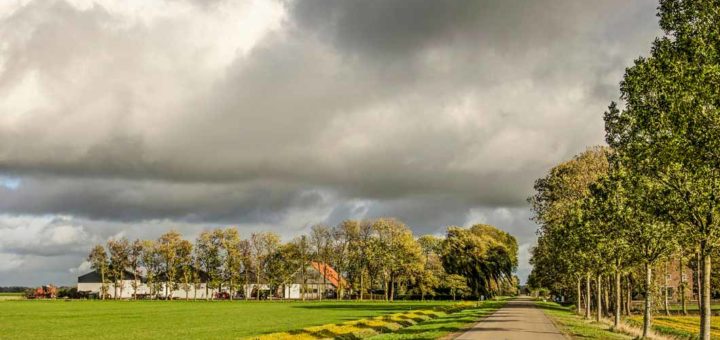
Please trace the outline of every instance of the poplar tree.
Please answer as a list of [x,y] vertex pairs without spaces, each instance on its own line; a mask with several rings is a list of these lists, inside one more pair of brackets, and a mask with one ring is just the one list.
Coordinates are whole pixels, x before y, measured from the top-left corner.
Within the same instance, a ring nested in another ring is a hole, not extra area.
[[102,245],[96,245],[91,251],[86,261],[90,262],[92,269],[98,272],[101,278],[101,299],[104,301],[107,293],[107,275],[109,266],[107,253]]
[[658,203],[673,207],[666,212],[679,229],[686,227],[688,231],[681,233],[697,244],[700,252],[701,316],[700,339],[710,339],[710,290],[711,256],[720,235],[720,95],[720,10],[720,3],[716,0],[661,0],[658,14],[660,26],[664,34],[653,42],[650,56],[637,58],[633,65],[627,69],[620,87],[624,108],[620,109],[613,103],[606,115],[607,140],[612,147],[629,159],[628,166],[664,191],[659,197]]

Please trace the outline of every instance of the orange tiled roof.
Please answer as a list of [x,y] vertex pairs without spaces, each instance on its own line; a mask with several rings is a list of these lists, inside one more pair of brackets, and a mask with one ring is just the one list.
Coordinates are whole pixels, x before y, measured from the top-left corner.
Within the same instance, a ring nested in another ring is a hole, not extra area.
[[342,282],[343,286],[347,287],[347,283],[333,268],[328,265],[324,263],[316,262],[311,262],[311,266],[317,270],[320,274],[324,276],[326,280],[336,287],[338,287],[340,282]]

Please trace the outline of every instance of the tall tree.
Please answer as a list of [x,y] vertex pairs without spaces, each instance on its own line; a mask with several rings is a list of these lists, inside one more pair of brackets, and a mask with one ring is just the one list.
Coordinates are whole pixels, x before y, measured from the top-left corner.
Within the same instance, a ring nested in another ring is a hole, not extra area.
[[700,339],[710,339],[710,292],[711,254],[720,234],[720,151],[720,104],[718,100],[718,87],[720,83],[720,32],[720,13],[717,0],[661,0],[658,14],[664,35],[654,41],[650,56],[638,58],[626,72],[620,88],[625,107],[620,111],[613,102],[606,116],[607,141],[610,145],[629,159],[628,165],[636,172],[648,177],[665,191],[661,198],[675,203],[668,212],[679,225],[690,227],[687,235],[697,243],[700,251],[701,273],[701,316]]
[[[590,318],[590,279],[594,272],[599,273],[597,265],[603,263],[595,247],[598,243],[591,238],[599,234],[585,210],[587,206],[586,200],[590,195],[590,186],[608,172],[607,148],[595,147],[589,149],[570,160],[553,167],[546,176],[535,181],[536,194],[528,199],[534,212],[533,220],[540,225],[538,246],[531,261],[537,264],[542,264],[545,269],[552,267],[554,271],[544,273],[533,269],[533,281],[538,283],[543,275],[554,274],[558,277],[548,279],[553,282],[575,282],[578,313],[582,294],[582,281],[585,277],[585,317]],[[540,258],[536,256],[544,254],[545,258]]]
[[311,229],[311,233],[310,238],[314,253],[314,260],[322,264],[320,267],[323,284],[318,291],[319,298],[321,301],[324,295],[324,290],[327,284],[327,276],[326,269],[329,262],[330,252],[331,250],[332,234],[330,227],[320,224],[318,225],[314,225]]
[[162,260],[158,250],[157,243],[153,240],[143,240],[142,245],[143,249],[141,258],[143,267],[145,268],[147,285],[150,289],[150,295],[154,300],[159,292],[159,286],[163,283],[160,281],[162,266]]
[[252,234],[250,239],[251,253],[252,261],[254,265],[255,275],[256,295],[256,299],[260,300],[261,281],[260,278],[267,268],[268,264],[272,259],[271,256],[276,251],[280,244],[280,239],[277,234],[270,232],[258,232]]
[[[337,225],[332,231],[332,243],[330,255],[331,264],[341,277],[345,275],[350,265],[351,258],[350,254],[352,237],[358,227],[359,222],[351,220],[346,220]],[[347,288],[345,285],[345,280],[339,280],[337,290],[337,299],[342,299],[344,296]]]
[[181,236],[176,230],[172,230],[158,237],[157,244],[158,252],[161,257],[163,266],[165,283],[165,298],[171,300],[173,291],[178,288],[178,274],[179,270],[178,261],[179,263],[178,250],[179,246],[182,240]]
[[210,299],[212,294],[210,290],[216,288],[220,279],[220,270],[222,262],[219,246],[214,240],[213,231],[202,231],[196,240],[195,247],[195,257],[200,265],[200,269],[204,271],[207,275],[206,290],[205,294],[206,299]]
[[375,238],[374,246],[369,249],[375,250],[374,262],[378,264],[384,288],[386,300],[393,301],[396,294],[398,285],[400,281],[405,280],[414,276],[424,268],[424,259],[419,244],[415,241],[411,231],[406,225],[395,219],[385,219],[376,219],[372,225],[374,230]]
[[98,272],[101,278],[101,299],[105,300],[107,293],[107,278],[108,270],[109,266],[107,253],[102,245],[97,245],[92,248],[89,254],[87,261],[91,263],[91,268]]
[[462,275],[468,279],[468,284],[476,296],[484,295],[489,297],[494,294],[499,281],[512,279],[512,273],[517,266],[517,254],[518,250],[517,243],[514,237],[507,233],[489,225],[475,225],[468,229],[456,227],[448,227],[447,236],[443,242],[442,249],[442,260],[446,271],[450,274]]
[[229,227],[222,231],[221,246],[224,254],[223,269],[222,269],[225,280],[227,282],[231,301],[240,281],[240,273],[242,269],[243,258],[242,257],[243,253],[241,248],[242,240],[236,227]]
[[130,251],[130,245],[128,239],[124,237],[117,239],[111,239],[107,241],[107,247],[109,251],[110,263],[110,272],[113,280],[114,294],[116,299],[120,299],[122,297],[126,268],[130,265],[129,261]]
[[311,252],[311,248],[306,235],[302,235],[294,239],[291,243],[292,248],[295,252],[296,259],[297,263],[297,271],[300,278],[301,283],[300,292],[302,301],[305,301],[307,292],[307,267],[310,262]]
[[195,271],[193,257],[193,246],[191,242],[186,240],[180,240],[177,245],[176,251],[177,257],[178,277],[180,282],[180,286],[185,293],[185,299],[189,301],[189,292],[193,287],[193,278]]
[[143,244],[141,240],[136,239],[130,246],[128,261],[133,275],[133,281],[132,285],[133,291],[133,298],[137,299],[138,288],[140,287],[139,274],[140,268],[142,261]]

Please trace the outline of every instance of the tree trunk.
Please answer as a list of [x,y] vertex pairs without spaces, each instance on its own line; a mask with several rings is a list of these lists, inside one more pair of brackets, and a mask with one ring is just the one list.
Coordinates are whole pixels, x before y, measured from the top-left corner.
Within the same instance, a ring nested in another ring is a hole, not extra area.
[[711,317],[710,294],[711,259],[708,253],[707,247],[703,241],[703,245],[701,248],[702,255],[701,256],[702,269],[701,273],[702,277],[702,297],[701,306],[700,339],[705,340],[710,340]]
[[586,290],[585,317],[586,319],[590,319],[591,311],[591,302],[590,304],[591,290],[590,283],[591,277],[590,273],[587,273],[586,278]]
[[228,285],[229,293],[229,298],[232,302],[233,298],[234,292],[234,283],[232,279],[229,282],[229,287]]
[[645,280],[646,289],[645,290],[645,302],[643,320],[643,327],[642,338],[647,338],[650,330],[651,316],[651,300],[652,270],[650,264],[646,263],[645,266],[646,275]]
[[389,289],[388,285],[388,281],[386,277],[383,277],[384,299],[386,301],[388,301],[388,289]]
[[578,277],[577,281],[576,300],[576,313],[581,316],[581,306],[582,286],[582,282],[581,277]]
[[389,299],[391,302],[394,301],[395,288],[395,284],[394,279],[391,279],[390,282],[390,286]]
[[668,285],[669,267],[669,261],[670,260],[666,261],[665,269],[664,286],[664,307],[666,316],[670,316],[669,305]]
[[695,271],[696,280],[697,300],[698,310],[701,311],[702,309],[702,282],[701,284],[702,276],[702,264],[700,252],[699,251],[696,255],[696,273]]
[[363,300],[364,296],[364,271],[361,271],[360,274],[360,290],[358,295],[358,299],[361,301]]
[[615,276],[615,292],[614,315],[614,328],[617,329],[620,324],[621,313],[622,299],[621,276],[620,270],[616,269]]
[[256,286],[255,288],[257,289],[256,298],[259,302],[260,298],[260,279],[259,268],[260,267],[256,268]]
[[101,286],[101,290],[102,300],[105,300],[105,294],[106,296],[105,287],[105,279],[104,270],[101,269],[101,282],[102,280]]
[[627,277],[627,295],[626,304],[627,302],[626,309],[627,315],[630,316],[632,315],[632,297],[633,288],[632,284],[631,277],[629,274]]
[[688,315],[687,311],[686,290],[684,278],[685,273],[684,270],[683,258],[683,254],[681,253],[679,258],[680,274],[680,292],[682,311],[683,315]]
[[603,312],[605,316],[609,316],[610,314],[610,301],[609,294],[612,288],[611,280],[608,276],[603,282],[605,283],[604,298]]
[[602,282],[602,278],[601,274],[597,274],[596,285],[596,303],[597,307],[596,320],[599,323],[602,317],[602,296],[601,292]]

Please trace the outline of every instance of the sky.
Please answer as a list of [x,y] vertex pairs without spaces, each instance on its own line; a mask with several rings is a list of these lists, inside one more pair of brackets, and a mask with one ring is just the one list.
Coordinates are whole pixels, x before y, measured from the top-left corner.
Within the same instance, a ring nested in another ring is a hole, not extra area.
[[527,260],[537,232],[526,199],[533,193],[533,182],[556,164],[604,140],[602,115],[608,104],[619,97],[618,84],[626,67],[638,56],[647,55],[652,41],[659,33],[655,0],[578,1],[572,0],[415,1],[411,0],[326,1],[132,0],[7,0],[0,2],[0,285],[72,284],[90,266],[84,261],[91,246],[114,237],[155,238],[174,227],[190,240],[208,228],[235,225],[245,237],[257,230],[277,231],[286,241],[319,223],[334,225],[347,218],[398,217],[419,234],[443,234],[448,225],[492,224],[516,236],[520,245],[518,276],[524,281],[531,268]]

